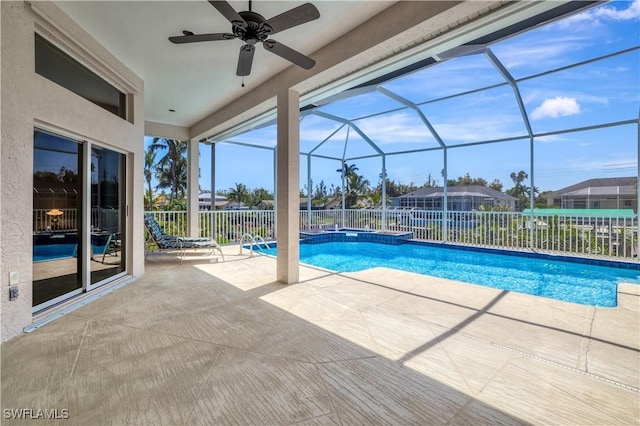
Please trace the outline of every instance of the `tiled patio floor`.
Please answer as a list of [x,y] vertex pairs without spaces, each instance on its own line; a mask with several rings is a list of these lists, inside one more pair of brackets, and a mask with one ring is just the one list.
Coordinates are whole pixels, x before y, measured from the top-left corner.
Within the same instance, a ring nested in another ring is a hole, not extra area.
[[[274,282],[276,260],[262,256],[239,256],[236,247],[226,247],[226,263],[211,263],[197,259],[180,263],[166,255],[151,254],[144,277],[38,329],[2,344],[2,424],[57,424],[82,425],[119,424],[175,425],[334,424],[339,425],[514,424],[638,424],[640,418],[639,285],[620,285],[618,308],[593,308],[380,268],[357,273],[337,274],[306,267],[301,268],[301,283],[287,286]],[[6,420],[6,409],[68,409],[69,420]]]

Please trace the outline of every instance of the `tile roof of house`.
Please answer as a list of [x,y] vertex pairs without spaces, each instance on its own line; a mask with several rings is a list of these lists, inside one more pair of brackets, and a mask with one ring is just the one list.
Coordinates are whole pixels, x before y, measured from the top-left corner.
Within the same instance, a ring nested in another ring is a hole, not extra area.
[[587,196],[610,195],[636,195],[636,190],[635,186],[603,186],[601,187],[588,187],[573,191],[564,193],[561,195],[566,196]]
[[548,196],[557,196],[566,195],[573,192],[588,188],[617,187],[632,187],[635,192],[635,186],[637,181],[637,177],[613,177],[611,178],[597,178],[589,179],[549,193]]
[[[504,200],[516,200],[516,198],[504,193],[488,187],[477,185],[470,185],[468,186],[451,186],[447,188],[447,193],[449,197],[454,196],[462,197],[463,196],[488,197]],[[444,193],[444,187],[423,187],[409,193],[395,198],[408,197],[426,197],[431,198],[442,197]]]

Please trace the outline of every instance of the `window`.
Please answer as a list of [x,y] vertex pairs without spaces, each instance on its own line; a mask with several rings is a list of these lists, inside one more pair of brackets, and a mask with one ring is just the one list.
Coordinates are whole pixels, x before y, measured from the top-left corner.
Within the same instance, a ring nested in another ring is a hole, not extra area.
[[38,34],[35,34],[35,72],[99,106],[121,118],[126,119],[126,95],[115,88]]

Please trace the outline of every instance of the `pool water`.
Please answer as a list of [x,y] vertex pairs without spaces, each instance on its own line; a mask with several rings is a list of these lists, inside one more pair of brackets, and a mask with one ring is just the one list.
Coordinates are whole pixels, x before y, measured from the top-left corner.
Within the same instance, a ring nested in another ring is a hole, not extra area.
[[55,244],[33,245],[33,262],[59,259],[73,257],[76,249],[76,243],[72,244]]
[[[459,281],[581,304],[608,307],[617,306],[617,284],[621,282],[640,283],[640,270],[635,270],[518,256],[511,256],[479,251],[472,251],[416,244],[391,245],[361,242],[331,242],[318,244],[300,244],[300,262],[340,272],[354,272],[375,267],[386,267]],[[272,248],[266,254],[276,254],[276,248]]]

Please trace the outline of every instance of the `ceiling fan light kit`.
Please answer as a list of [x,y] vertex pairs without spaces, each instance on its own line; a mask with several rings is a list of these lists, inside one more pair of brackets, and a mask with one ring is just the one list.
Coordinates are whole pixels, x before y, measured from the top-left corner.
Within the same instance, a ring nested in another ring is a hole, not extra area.
[[232,24],[232,33],[195,34],[189,31],[184,31],[182,36],[168,37],[172,43],[179,44],[208,41],[217,41],[239,39],[244,42],[240,49],[236,74],[241,77],[248,76],[251,71],[256,44],[261,42],[265,49],[305,69],[311,69],[315,64],[315,60],[275,40],[268,38],[272,35],[319,18],[319,12],[313,4],[307,3],[301,5],[267,20],[261,15],[251,10],[251,1],[249,1],[249,11],[236,12],[227,1],[210,1],[208,2]]

